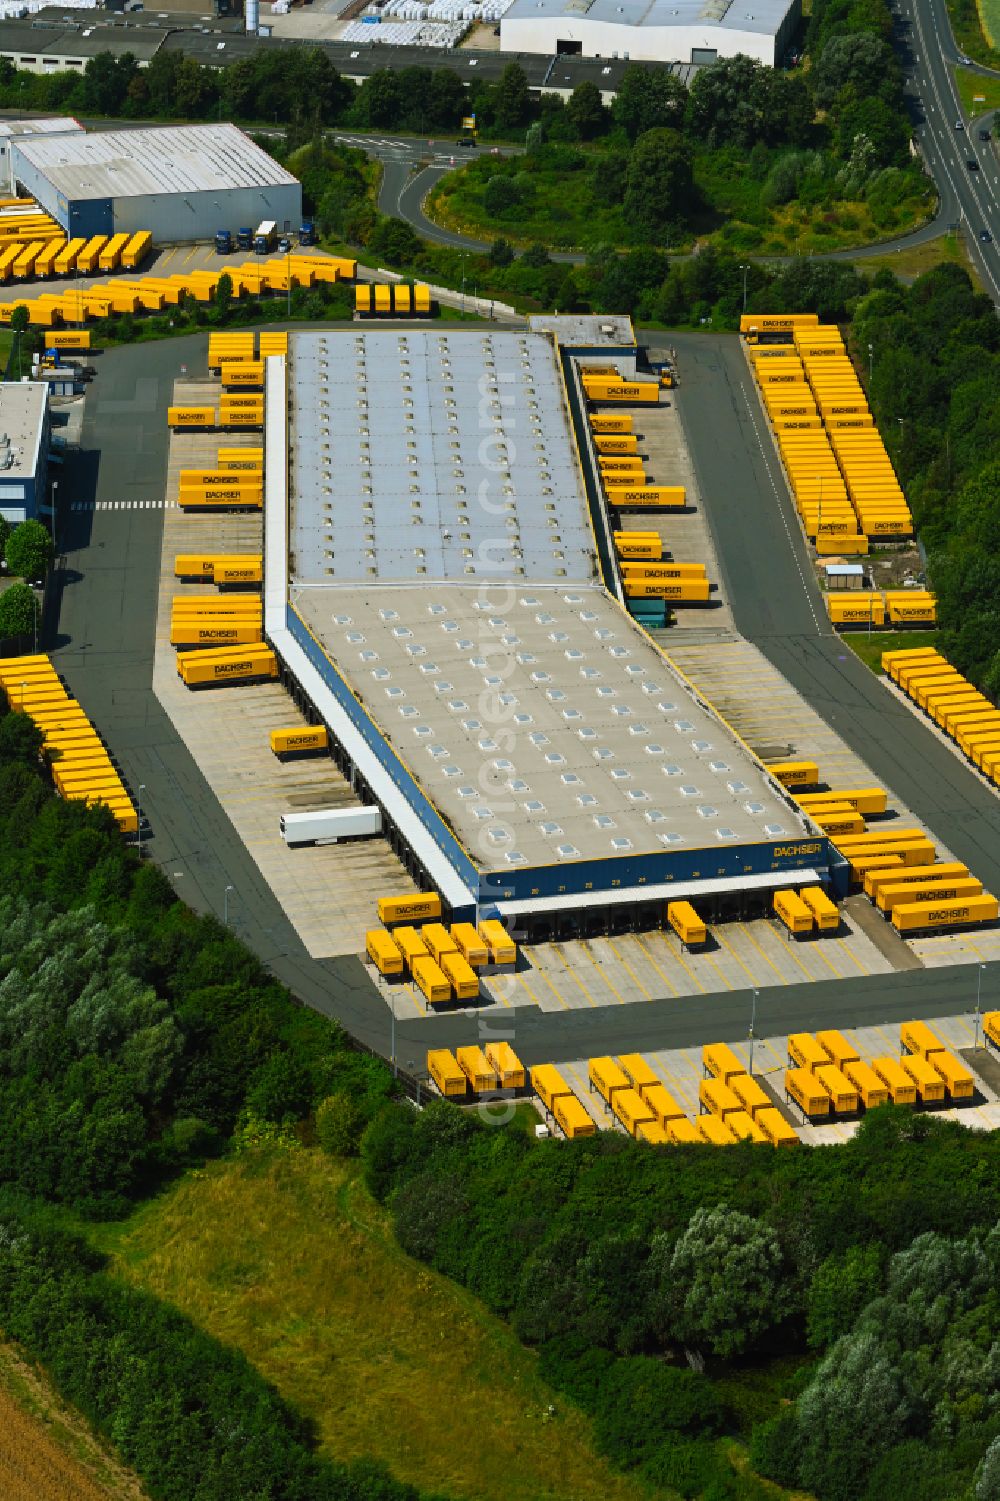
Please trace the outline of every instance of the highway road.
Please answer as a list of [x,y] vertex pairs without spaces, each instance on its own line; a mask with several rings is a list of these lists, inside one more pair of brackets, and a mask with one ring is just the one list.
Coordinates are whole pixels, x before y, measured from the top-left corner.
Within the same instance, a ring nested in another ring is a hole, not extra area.
[[[1000,154],[996,141],[980,142],[977,129],[963,112],[953,73],[962,56],[955,42],[944,0],[896,0],[897,27],[896,44],[908,81],[907,88],[913,112],[915,140],[938,189],[944,217],[963,226],[972,259],[991,298],[1000,305]],[[986,243],[980,237],[985,230],[992,238]],[[975,69],[986,76],[989,70]]]

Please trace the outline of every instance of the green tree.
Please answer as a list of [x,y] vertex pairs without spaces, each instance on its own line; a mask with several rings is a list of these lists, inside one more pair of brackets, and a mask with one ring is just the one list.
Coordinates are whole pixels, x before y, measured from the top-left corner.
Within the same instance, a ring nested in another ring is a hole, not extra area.
[[224,321],[231,309],[233,301],[233,286],[232,279],[228,272],[223,272],[220,276],[213,293],[213,300],[220,316],[220,320]]
[[1000,1438],[995,1438],[989,1446],[977,1471],[975,1480],[974,1501],[995,1501],[1000,1494]]
[[565,107],[566,116],[580,140],[590,140],[604,132],[608,122],[608,112],[604,106],[600,90],[592,80],[583,80],[574,89]]
[[669,1295],[681,1337],[707,1345],[714,1354],[728,1359],[752,1347],[766,1331],[781,1323],[793,1305],[783,1255],[774,1234],[762,1222],[722,1204],[710,1209],[698,1209],[677,1241],[669,1265]]
[[652,129],[663,127],[679,129],[683,123],[688,94],[684,84],[666,69],[654,70],[646,67],[630,66],[624,70],[611,110],[613,121],[622,127],[630,140],[634,142],[639,136]]
[[816,1348],[826,1348],[850,1330],[861,1310],[882,1291],[882,1266],[878,1246],[850,1246],[844,1254],[827,1258],[817,1270],[810,1285],[807,1301],[807,1335],[810,1345]]
[[13,332],[20,335],[26,331],[29,325],[29,310],[25,303],[20,303],[13,310],[10,321],[10,326]]
[[18,583],[13,585],[0,596],[0,642],[32,636],[36,632],[39,619],[39,608],[34,592],[25,584]]
[[878,36],[863,31],[830,37],[816,61],[811,77],[816,101],[822,108],[829,108],[845,89],[849,89],[854,98],[861,99],[883,94],[887,80],[894,85],[897,72],[895,58],[890,46]]
[[493,242],[490,249],[490,262],[499,269],[509,265],[514,261],[514,249],[510,242],[502,237],[498,237]]
[[640,136],[633,150],[626,173],[626,187],[623,206],[626,219],[633,228],[654,239],[669,240],[672,230],[683,218],[690,207],[693,188],[691,150],[679,132],[659,127]]
[[346,1092],[339,1092],[324,1098],[315,1111],[315,1126],[317,1139],[324,1150],[333,1156],[340,1157],[356,1155],[365,1123],[365,1118],[354,1097]]
[[37,520],[29,519],[16,526],[10,534],[5,547],[5,561],[10,572],[15,576],[33,582],[43,578],[52,560],[52,541],[49,531]]
[[30,716],[16,711],[18,700],[18,688],[12,684],[11,691],[14,711],[0,717],[0,765],[19,763],[30,765],[36,764],[43,741],[43,735]]
[[909,1409],[900,1375],[873,1334],[844,1336],[820,1365],[812,1382],[797,1402],[797,1417],[801,1446],[799,1471],[802,1485],[827,1501],[854,1501],[866,1492],[867,1478],[874,1465],[902,1438],[906,1430]]
[[602,1384],[595,1422],[595,1439],[599,1449],[623,1467],[632,1468],[653,1456],[666,1434],[709,1435],[719,1432],[723,1419],[722,1405],[711,1381],[703,1375],[646,1357],[617,1360]]
[[5,556],[6,546],[8,540],[11,532],[11,526],[5,517],[0,516],[0,557]]
[[494,113],[497,125],[502,129],[510,130],[525,125],[529,117],[530,96],[527,75],[518,63],[512,62],[506,65],[493,90],[492,99]]
[[610,151],[601,153],[595,162],[591,177],[593,193],[598,202],[608,205],[621,204],[625,195],[629,160],[625,153]]

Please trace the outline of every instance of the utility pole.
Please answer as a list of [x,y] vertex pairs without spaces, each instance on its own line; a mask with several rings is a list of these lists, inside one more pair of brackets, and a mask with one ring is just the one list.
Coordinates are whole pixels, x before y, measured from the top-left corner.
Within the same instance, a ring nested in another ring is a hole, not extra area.
[[229,894],[236,889],[232,884],[226,884],[224,891],[224,925],[228,930],[229,922]]
[[978,1051],[980,1038],[981,994],[982,978],[986,965],[981,963],[978,967],[977,982],[976,1008],[975,1013],[975,1029],[974,1048]]
[[755,1027],[758,993],[758,988],[752,989],[752,1005],[749,1032],[749,1045],[750,1049],[749,1060],[749,1067],[748,1071],[752,1076],[753,1070],[754,1049],[755,1033]]

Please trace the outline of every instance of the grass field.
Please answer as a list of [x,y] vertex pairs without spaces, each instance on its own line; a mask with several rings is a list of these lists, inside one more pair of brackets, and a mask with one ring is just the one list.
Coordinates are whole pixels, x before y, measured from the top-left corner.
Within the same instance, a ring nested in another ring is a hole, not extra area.
[[1000,49],[1000,0],[977,0],[977,7],[985,40],[994,49]]
[[0,1496],[5,1501],[145,1501],[145,1493],[137,1479],[101,1448],[78,1413],[64,1406],[43,1378],[21,1360],[13,1346],[0,1344]]
[[910,631],[874,631],[870,635],[866,632],[844,633],[840,638],[876,673],[881,675],[881,656],[883,652],[919,648],[932,648],[936,646],[936,633],[930,629]]
[[593,1453],[587,1419],[539,1380],[534,1356],[469,1294],[406,1257],[395,1244],[387,1217],[363,1189],[355,1166],[335,1162],[317,1150],[290,1148],[215,1164],[188,1177],[123,1224],[93,1227],[93,1238],[112,1255],[116,1272],[174,1304],[209,1332],[240,1349],[295,1407],[314,1420],[322,1444],[333,1458],[376,1457],[400,1479],[474,1501],[639,1501],[651,1492],[611,1470]]
[[[959,95],[964,109],[973,118],[1000,108],[1000,78],[992,78],[977,74],[964,67],[958,66],[953,70]],[[995,26],[1000,33],[1000,13]],[[1000,0],[992,1],[1000,12]]]
[[975,267],[969,258],[964,237],[956,233],[947,233],[917,246],[893,254],[880,257],[868,257],[857,263],[858,269],[867,272],[875,272],[881,269],[887,269],[901,278],[915,278],[941,264],[956,264],[962,266],[969,274],[976,288],[981,290],[981,281]]

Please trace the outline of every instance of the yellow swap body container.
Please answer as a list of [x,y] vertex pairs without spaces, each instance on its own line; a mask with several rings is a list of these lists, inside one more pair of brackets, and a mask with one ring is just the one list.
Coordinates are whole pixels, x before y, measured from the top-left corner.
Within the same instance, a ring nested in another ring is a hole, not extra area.
[[975,1097],[975,1082],[972,1074],[951,1052],[941,1051],[930,1055],[928,1061],[943,1080],[949,1097],[957,1102],[970,1101]]
[[451,952],[457,952],[457,945],[454,939],[445,926],[439,922],[425,923],[420,931],[422,939],[435,961],[440,963],[442,955]]
[[915,1104],[917,1095],[916,1085],[913,1080],[902,1068],[898,1060],[886,1055],[871,1059],[871,1068],[887,1089],[889,1097],[895,1104]]
[[434,960],[428,955],[424,957],[415,957],[410,967],[413,979],[428,1004],[434,1005],[448,1002],[451,998],[451,987],[446,977]]
[[793,1127],[789,1125],[774,1106],[760,1111],[755,1118],[767,1138],[773,1146],[780,1147],[796,1145],[799,1140],[798,1136]]
[[487,1043],[484,1050],[487,1058],[497,1077],[499,1087],[506,1090],[524,1090],[527,1078],[525,1068],[509,1043],[505,1041]]
[[809,1070],[802,1068],[786,1069],[785,1078],[785,1093],[799,1108],[807,1119],[821,1119],[829,1115],[831,1106],[830,1096]]
[[271,731],[269,738],[271,751],[278,756],[299,754],[328,749],[328,733],[325,726],[298,726]]
[[513,965],[516,961],[516,946],[501,922],[495,919],[487,919],[479,924],[479,934],[489,949],[492,963],[500,966]]
[[917,1056],[903,1055],[900,1060],[900,1066],[911,1079],[916,1087],[917,1095],[923,1104],[938,1104],[943,1102],[945,1097],[945,1083],[941,1076],[927,1059]]
[[746,1074],[746,1069],[729,1045],[724,1043],[703,1044],[701,1061],[705,1075],[729,1084],[735,1076]]
[[482,1093],[495,1090],[497,1086],[497,1076],[482,1049],[477,1044],[457,1048],[455,1054],[456,1060],[465,1074],[474,1093]]
[[442,1094],[450,1098],[464,1098],[467,1092],[468,1079],[449,1049],[434,1049],[428,1051],[426,1057],[426,1066],[428,1072]]
[[568,1140],[596,1135],[597,1131],[596,1124],[579,1099],[572,1093],[564,1093],[556,1096],[553,1100],[551,1111],[560,1129]]
[[416,921],[440,918],[442,909],[440,896],[433,891],[379,899],[377,903],[377,914],[380,922],[387,926],[394,923],[411,924]]
[[574,1095],[572,1089],[555,1066],[550,1064],[544,1064],[531,1067],[530,1074],[532,1088],[546,1109],[553,1112],[554,1102],[561,1097]]
[[385,929],[371,929],[366,934],[366,953],[371,962],[375,964],[380,973],[386,977],[401,976],[403,971],[403,961],[398,949]]
[[857,1091],[860,1102],[866,1110],[875,1108],[888,1102],[889,1092],[885,1083],[868,1063],[858,1060],[846,1060],[843,1066],[844,1075]]
[[625,1071],[615,1059],[609,1056],[589,1059],[588,1072],[590,1084],[595,1088],[605,1101],[611,1105],[615,1091],[632,1088],[630,1081]]
[[483,968],[489,961],[489,951],[487,946],[471,923],[461,922],[452,925],[451,932],[459,951],[473,969]]
[[480,990],[479,981],[475,971],[457,950],[447,950],[441,953],[437,961],[443,973],[452,986],[457,1000],[466,1001],[478,999]]

